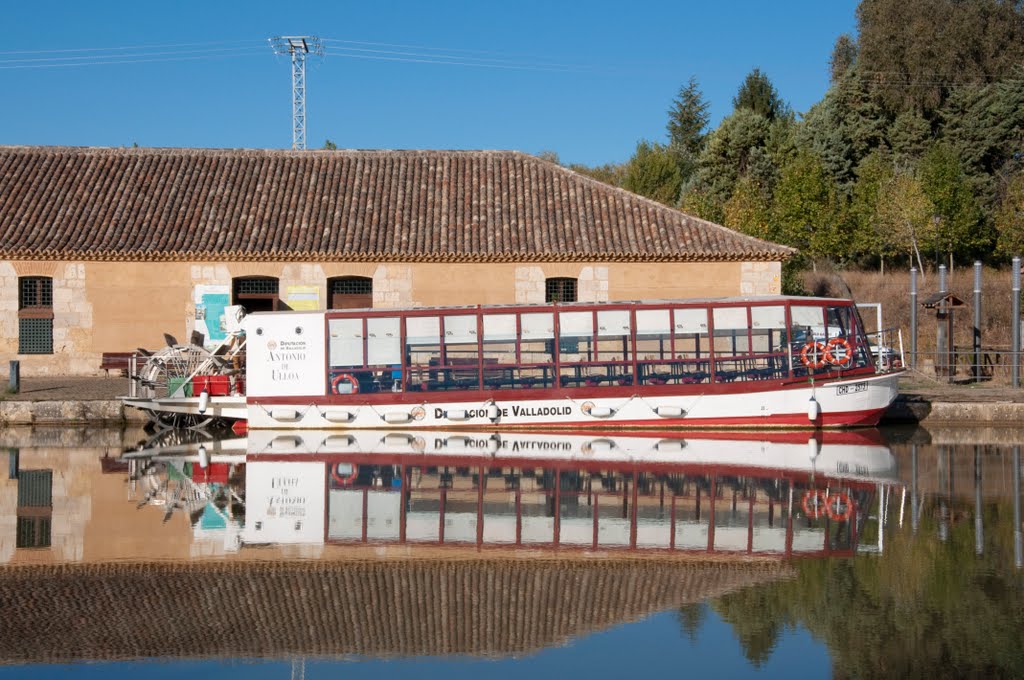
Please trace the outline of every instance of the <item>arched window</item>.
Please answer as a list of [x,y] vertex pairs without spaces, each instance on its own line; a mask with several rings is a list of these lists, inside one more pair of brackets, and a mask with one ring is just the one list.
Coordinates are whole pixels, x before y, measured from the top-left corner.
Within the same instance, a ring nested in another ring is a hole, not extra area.
[[53,354],[53,283],[51,277],[19,277],[19,354]]
[[334,309],[348,309],[369,308],[373,307],[373,278],[355,276],[333,277],[328,280],[328,286],[329,308]]
[[547,278],[545,282],[545,300],[548,302],[573,302],[577,301],[577,279],[573,278],[560,277],[558,278]]
[[279,282],[277,278],[252,276],[250,277],[237,277],[233,279],[232,304],[245,306],[246,312],[275,311],[281,307],[279,301]]

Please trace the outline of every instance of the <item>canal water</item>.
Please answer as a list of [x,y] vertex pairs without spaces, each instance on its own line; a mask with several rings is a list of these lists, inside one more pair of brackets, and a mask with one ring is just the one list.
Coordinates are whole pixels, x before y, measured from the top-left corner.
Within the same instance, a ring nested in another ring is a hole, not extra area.
[[704,433],[587,435],[469,433],[252,433],[244,440],[190,433],[40,428],[0,431],[0,555],[0,677],[254,677],[258,678],[397,677],[623,677],[644,675],[744,677],[1024,677],[1024,556],[1022,550],[1020,431],[1005,429],[908,429],[836,433]]

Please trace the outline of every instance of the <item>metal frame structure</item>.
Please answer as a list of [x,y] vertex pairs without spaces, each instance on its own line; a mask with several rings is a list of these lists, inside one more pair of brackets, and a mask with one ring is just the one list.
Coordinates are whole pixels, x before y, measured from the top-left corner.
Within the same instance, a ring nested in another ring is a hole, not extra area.
[[289,55],[291,59],[292,87],[292,150],[306,150],[306,106],[305,102],[306,84],[305,64],[306,60],[306,55],[312,53],[320,56],[324,54],[323,44],[319,38],[314,36],[279,36],[267,39],[276,55]]

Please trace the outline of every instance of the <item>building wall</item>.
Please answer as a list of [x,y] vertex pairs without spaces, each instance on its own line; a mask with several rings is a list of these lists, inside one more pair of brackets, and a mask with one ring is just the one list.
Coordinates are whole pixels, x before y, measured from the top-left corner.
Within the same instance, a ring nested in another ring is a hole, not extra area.
[[[97,375],[101,353],[163,347],[165,332],[184,343],[195,326],[195,294],[197,286],[218,286],[230,293],[232,278],[247,276],[278,277],[280,299],[297,307],[298,300],[324,308],[328,301],[327,279],[339,276],[372,277],[374,307],[435,306],[469,304],[539,303],[545,300],[545,279],[556,277],[577,278],[579,301],[660,299],[777,294],[781,291],[780,263],[498,263],[292,263],[0,262],[0,363],[19,358],[23,375]],[[18,280],[20,276],[52,276],[54,295],[54,355],[18,355]]]

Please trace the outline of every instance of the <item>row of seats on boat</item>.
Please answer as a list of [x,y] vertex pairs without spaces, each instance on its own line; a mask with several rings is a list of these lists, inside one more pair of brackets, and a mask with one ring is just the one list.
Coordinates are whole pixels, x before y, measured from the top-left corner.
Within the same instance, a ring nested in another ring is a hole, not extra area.
[[[662,370],[666,365],[649,366],[641,364],[637,379],[621,364],[563,367],[563,374],[558,376],[557,382],[560,387],[593,387],[643,385],[653,386],[703,384],[711,382],[712,376],[706,361],[691,365],[680,364],[674,366],[674,370]],[[466,366],[448,368],[430,367],[414,367],[403,385],[401,370],[387,370],[378,373],[352,370],[349,374],[359,382],[359,392],[376,392],[397,390],[414,391],[444,391],[476,389],[479,385],[478,373]],[[537,367],[532,369],[490,366],[484,369],[483,383],[484,389],[540,389],[553,387],[556,380],[550,367]],[[787,377],[788,369],[783,366],[760,366],[747,368],[717,368],[714,378],[716,382],[728,382],[781,379]],[[536,373],[532,375],[522,375],[526,372]],[[331,380],[338,375],[336,369]]]

